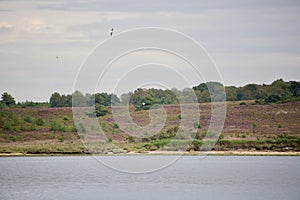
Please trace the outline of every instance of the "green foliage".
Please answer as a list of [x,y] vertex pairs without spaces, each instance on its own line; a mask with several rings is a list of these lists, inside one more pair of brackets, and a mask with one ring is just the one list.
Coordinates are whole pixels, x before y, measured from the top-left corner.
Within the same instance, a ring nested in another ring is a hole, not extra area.
[[15,101],[14,97],[13,97],[9,94],[6,92],[4,92],[1,96],[1,103],[6,106],[10,107],[15,105],[16,104]]
[[35,125],[42,126],[45,124],[43,119],[42,118],[38,118],[38,120],[37,118],[35,122],[37,124]]
[[266,97],[264,101],[267,103],[273,103],[277,102],[281,100],[281,97],[279,95],[275,94],[270,94],[267,98]]
[[69,121],[70,119],[70,117],[68,116],[63,116],[63,120],[65,121]]
[[53,120],[54,121],[51,121],[50,125],[50,129],[48,129],[52,131],[65,132],[66,130],[66,126],[61,122],[57,120]]
[[[50,102],[50,107],[68,107],[72,106],[72,95],[73,97],[73,106],[91,106],[98,104],[105,106],[124,104],[130,104],[134,105],[136,111],[144,110],[148,110],[155,105],[185,103],[192,103],[197,102],[201,103],[206,102],[213,102],[224,101],[226,96],[226,101],[251,100],[257,100],[256,104],[270,103],[286,101],[292,99],[299,100],[300,94],[300,82],[293,81],[285,82],[280,78],[269,85],[263,84],[262,85],[256,84],[248,84],[242,87],[228,86],[224,86],[220,83],[216,82],[212,82],[202,83],[192,88],[186,88],[182,90],[173,89],[171,90],[153,89],[155,88],[147,89],[139,88],[133,92],[126,93],[121,95],[121,100],[114,94],[100,93],[83,95],[80,91],[76,91],[71,95],[62,95],[56,92],[51,95]],[[7,105],[2,103],[3,106]],[[244,106],[244,103],[240,104]]]
[[169,139],[163,139],[159,140],[154,140],[149,143],[144,144],[143,146],[148,149],[153,146],[157,147],[155,148],[159,148],[163,147],[171,142],[171,140]]
[[[268,85],[264,84],[260,85],[256,84],[249,84],[239,88],[232,86],[226,86],[225,89],[226,93],[227,101],[248,100],[257,100],[261,102],[263,99],[265,103],[271,103],[295,98],[300,96],[300,82],[292,81],[288,82],[284,82],[281,78]],[[222,85],[218,85],[218,83],[212,82],[202,83],[192,88],[196,91],[198,102],[207,102],[211,101],[208,97],[210,91],[215,91],[219,89],[220,92]],[[212,95],[212,101],[215,101],[219,99]]]
[[256,131],[257,125],[254,121],[252,124],[252,129],[253,135]]
[[60,134],[59,138],[58,136],[58,141],[60,142],[64,142],[65,138],[64,134]]
[[101,93],[91,94],[88,93],[84,95],[79,91],[75,91],[72,95],[68,94],[69,95],[62,95],[57,92],[53,93],[50,98],[50,106],[53,107],[69,107],[73,106],[75,107],[94,106],[95,104],[99,104],[105,106],[115,105],[119,103],[120,103],[120,99],[114,94]]
[[134,137],[130,136],[129,135],[126,139],[127,141],[131,143],[135,142],[135,141]]
[[204,136],[207,138],[209,138],[214,139],[218,137],[218,133],[213,132],[211,131],[207,131],[206,135]]
[[26,101],[24,102],[18,102],[17,107],[26,108],[40,108],[45,107],[43,108],[47,107],[46,108],[50,106],[48,102],[36,102],[30,101]]
[[22,124],[24,124],[24,123],[23,119],[19,117],[12,112],[7,110],[8,111],[1,111],[0,114],[0,128],[4,129],[3,130],[19,132],[21,129]]
[[195,128],[200,129],[201,127],[200,123],[197,121],[196,122],[195,121],[193,125],[194,127]]
[[76,129],[78,133],[86,133],[86,129],[82,123],[78,123],[77,125],[76,123]]
[[10,140],[13,142],[16,142],[17,140],[16,136],[10,136]]
[[24,121],[28,123],[32,123],[33,121],[33,119],[29,116],[25,116],[24,119]]
[[118,124],[114,122],[112,125],[112,128],[117,129],[119,128]]
[[106,115],[108,112],[108,110],[102,105],[97,103],[95,106],[95,114],[97,117]]

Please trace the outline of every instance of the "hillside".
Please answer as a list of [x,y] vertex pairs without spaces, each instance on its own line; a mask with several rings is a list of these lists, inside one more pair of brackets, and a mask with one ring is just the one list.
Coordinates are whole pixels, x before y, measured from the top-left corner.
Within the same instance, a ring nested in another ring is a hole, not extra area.
[[[258,151],[262,150],[275,151],[300,151],[300,101],[277,104],[256,105],[251,101],[246,101],[242,102],[227,102],[227,113],[224,128],[220,139],[213,150],[253,150]],[[10,153],[14,152],[27,153],[86,153],[87,151],[81,142],[76,132],[76,128],[73,124],[72,112],[71,108],[2,108],[0,111],[0,153]],[[143,139],[131,137],[122,132],[114,121],[109,107],[109,114],[98,118],[101,126],[110,142],[116,144],[126,152],[131,151],[141,152],[160,149],[165,144],[169,142],[176,132],[180,119],[180,109],[179,105],[164,105],[167,115],[167,121],[162,131],[155,137]],[[195,140],[187,150],[199,150],[199,146],[203,145],[202,139],[207,133],[207,129],[210,118],[210,103],[199,104],[201,118],[197,128],[199,128]],[[140,125],[146,125],[150,122],[149,111],[145,110],[134,112],[134,108],[132,108],[131,116],[136,123]]]

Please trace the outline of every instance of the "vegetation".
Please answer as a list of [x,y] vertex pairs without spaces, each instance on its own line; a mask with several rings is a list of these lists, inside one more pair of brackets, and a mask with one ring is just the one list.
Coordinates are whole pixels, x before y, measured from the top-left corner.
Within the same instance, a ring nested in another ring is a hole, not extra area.
[[[107,137],[107,142],[118,146],[126,152],[131,151],[141,152],[161,149],[166,150],[181,150],[188,151],[192,150],[209,149],[213,143],[217,140],[214,150],[255,150],[278,151],[300,151],[299,123],[300,113],[300,92],[299,82],[292,81],[286,82],[280,79],[268,85],[249,84],[243,87],[225,86],[227,98],[233,102],[227,102],[227,112],[225,125],[222,134],[219,134],[209,131],[210,112],[211,106],[210,101],[221,101],[225,97],[217,92],[224,88],[222,84],[214,82],[200,84],[192,89],[177,90],[139,89],[131,93],[123,94],[120,100],[115,94],[100,93],[83,95],[79,90],[70,95],[52,94],[49,103],[21,102],[16,103],[14,97],[6,92],[1,95],[0,108],[0,152],[49,153],[88,153],[87,149],[82,145],[80,139],[84,139],[87,133],[91,131],[95,132],[95,137],[99,136],[97,127],[87,127],[82,124],[74,124],[71,106],[84,106],[95,107],[95,112],[86,114],[85,119],[92,117],[99,121],[99,125]],[[167,116],[163,129],[155,135],[148,137],[140,138],[125,132],[132,131],[132,126],[124,130],[114,120],[111,110],[111,106],[122,106],[122,104],[129,104],[129,109],[133,122],[141,126],[147,126],[150,122],[149,109],[161,106],[166,112]],[[179,127],[182,117],[179,102],[189,103],[192,99],[200,102],[199,107],[201,117],[199,121],[191,121],[191,129],[186,131]],[[114,148],[101,153],[114,152]],[[211,97],[209,91],[215,91]],[[192,97],[194,92],[197,98]],[[192,130],[198,131],[192,134]]]

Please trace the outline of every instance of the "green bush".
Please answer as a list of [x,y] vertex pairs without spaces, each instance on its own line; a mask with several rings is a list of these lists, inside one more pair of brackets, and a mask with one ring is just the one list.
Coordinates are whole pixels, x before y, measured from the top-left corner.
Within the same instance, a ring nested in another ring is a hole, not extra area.
[[60,122],[56,120],[55,120],[51,122],[50,125],[50,130],[52,131],[65,132],[66,130],[66,129],[65,125]]
[[36,119],[35,123],[37,124],[35,125],[42,126],[44,125],[44,122],[42,118],[37,118],[39,119]]
[[126,139],[127,141],[131,143],[134,142],[135,142],[135,140],[132,136],[128,136]]
[[201,127],[200,123],[197,121],[195,121],[193,125],[194,127],[195,128],[200,129]]
[[119,128],[118,124],[114,122],[112,125],[112,126],[114,129],[118,129]]
[[70,117],[68,116],[64,116],[63,119],[65,121],[69,121],[70,119]]
[[30,116],[26,116],[23,118],[25,122],[30,123],[34,122],[33,121],[33,120]]
[[14,131],[14,129],[10,121],[5,121],[3,125],[2,126],[3,129],[6,130],[10,131]]
[[86,129],[83,125],[82,123],[78,123],[80,124],[76,124],[76,131],[80,133],[86,133]]
[[95,107],[95,113],[97,117],[106,115],[108,112],[108,111],[104,106],[100,104],[96,104]]
[[61,134],[58,138],[59,143],[60,142],[64,142],[65,139],[64,134]]

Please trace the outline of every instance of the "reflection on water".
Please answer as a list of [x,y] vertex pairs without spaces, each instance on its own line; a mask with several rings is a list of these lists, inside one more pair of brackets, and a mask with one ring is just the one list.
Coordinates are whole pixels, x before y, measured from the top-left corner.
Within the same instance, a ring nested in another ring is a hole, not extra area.
[[[131,174],[118,172],[104,166],[92,157],[84,156],[72,156],[68,157],[22,157],[0,158],[0,199],[122,199],[122,200],[133,199],[214,199],[300,199],[300,192],[299,188],[300,182],[300,157],[268,157],[214,156],[208,157],[202,160],[195,156],[183,156],[179,160],[169,167],[152,173],[144,174]],[[164,158],[164,156],[129,156],[131,166],[141,162],[135,162],[135,160],[143,159],[156,161]],[[129,162],[124,156],[120,157],[116,156],[106,156],[106,159],[118,159],[122,162]]]

